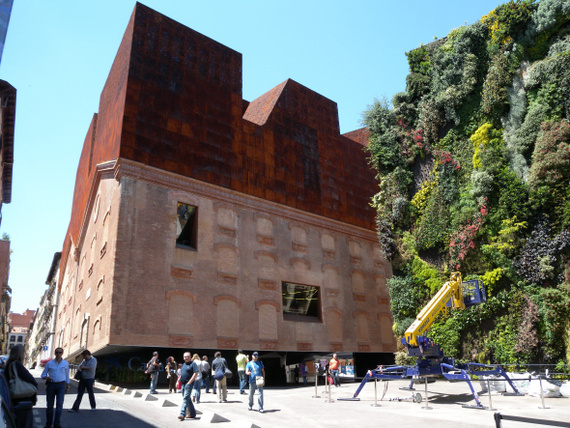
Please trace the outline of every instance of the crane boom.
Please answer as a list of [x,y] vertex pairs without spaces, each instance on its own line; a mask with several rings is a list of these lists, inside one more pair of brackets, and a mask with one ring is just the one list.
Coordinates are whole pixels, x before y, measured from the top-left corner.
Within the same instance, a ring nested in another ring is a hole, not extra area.
[[462,278],[460,272],[454,272],[451,276],[450,280],[445,283],[437,293],[422,310],[417,316],[415,320],[406,331],[404,335],[405,342],[410,346],[419,346],[418,337],[423,336],[441,312],[447,309],[446,303],[451,300],[452,307],[456,309],[465,309],[465,305],[463,297],[462,286]]

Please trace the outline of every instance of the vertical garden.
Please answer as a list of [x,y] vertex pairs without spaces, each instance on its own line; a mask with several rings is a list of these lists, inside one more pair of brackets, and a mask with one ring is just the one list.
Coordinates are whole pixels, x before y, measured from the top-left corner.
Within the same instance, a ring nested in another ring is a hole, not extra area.
[[422,307],[454,271],[460,271],[465,279],[482,278],[489,298],[486,304],[440,316],[428,335],[441,345],[446,355],[478,362],[569,364],[570,353],[570,0],[526,0],[504,3],[472,25],[456,28],[446,37],[407,53],[410,71],[406,79],[406,90],[389,101],[377,101],[364,113],[364,122],[370,131],[369,146],[370,161],[377,170],[379,190],[372,200],[377,212],[378,236],[393,267],[394,276],[388,281],[396,336],[401,336]]

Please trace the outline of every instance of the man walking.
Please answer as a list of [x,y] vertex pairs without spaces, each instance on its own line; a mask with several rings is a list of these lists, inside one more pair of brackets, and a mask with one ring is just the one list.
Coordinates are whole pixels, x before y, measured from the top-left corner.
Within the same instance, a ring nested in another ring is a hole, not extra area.
[[245,394],[246,379],[245,368],[248,361],[246,356],[240,348],[236,357],[237,367],[240,385],[240,394]]
[[[227,361],[222,356],[221,352],[217,351],[214,355],[215,358],[212,363],[212,370],[214,373],[214,377],[216,380],[217,393],[218,397],[220,403],[227,401],[227,380],[225,376],[225,370],[228,368]],[[224,375],[218,378],[220,370]]]
[[[67,361],[62,358],[63,352],[63,348],[55,348],[55,358],[49,361],[45,366],[41,376],[46,382],[46,428],[51,428],[53,423],[54,428],[61,428],[60,420],[63,408],[63,403],[65,394],[68,390],[70,381],[69,374],[69,365]],[[55,417],[54,416],[54,400],[56,404]]]
[[77,396],[70,412],[78,412],[85,389],[87,389],[91,410],[95,410],[96,406],[95,397],[93,389],[95,373],[97,365],[97,359],[91,355],[90,351],[84,350],[81,354],[84,359],[78,367],[78,371],[81,371],[81,378],[79,381]]
[[334,353],[332,358],[329,362],[329,368],[331,376],[333,379],[335,387],[339,387],[340,386],[339,373],[340,366],[340,362],[337,357],[337,353]]
[[[252,361],[248,362],[246,368],[246,373],[249,377],[249,401],[248,410],[252,411],[254,394],[256,388],[258,391],[258,398],[259,412],[262,413],[264,412],[263,407],[264,403],[263,394],[263,388],[265,381],[265,373],[264,366],[262,362],[258,360],[258,353],[254,352],[252,355]],[[259,376],[263,376],[263,384],[258,384],[256,380]]]
[[190,352],[185,352],[183,356],[184,362],[181,369],[180,378],[182,389],[183,399],[178,419],[183,421],[185,417],[192,418],[196,418],[196,411],[192,402],[191,393],[193,388],[193,384],[197,376],[197,373],[200,368],[192,361]]
[[159,361],[158,358],[159,355],[157,351],[155,351],[152,358],[147,364],[147,368],[146,373],[150,375],[151,378],[150,383],[150,394],[159,394],[156,390],[160,369],[162,365]]

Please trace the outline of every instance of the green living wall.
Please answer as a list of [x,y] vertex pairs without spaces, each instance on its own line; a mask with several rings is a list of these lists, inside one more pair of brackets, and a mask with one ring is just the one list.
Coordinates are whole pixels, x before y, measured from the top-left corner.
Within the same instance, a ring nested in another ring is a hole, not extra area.
[[454,271],[460,271],[464,279],[481,278],[487,288],[488,303],[461,311],[452,311],[438,318],[428,335],[442,346],[446,355],[465,360],[496,363],[533,363],[568,364],[570,354],[570,75],[570,0],[543,0],[539,1],[512,1],[499,6],[474,24],[457,28],[446,37],[407,53],[410,71],[406,79],[406,91],[395,95],[392,101],[377,101],[364,113],[364,122],[370,131],[369,146],[370,161],[378,171],[379,191],[372,200],[377,212],[378,236],[393,267],[394,276],[388,281],[396,335],[401,336],[422,307]]

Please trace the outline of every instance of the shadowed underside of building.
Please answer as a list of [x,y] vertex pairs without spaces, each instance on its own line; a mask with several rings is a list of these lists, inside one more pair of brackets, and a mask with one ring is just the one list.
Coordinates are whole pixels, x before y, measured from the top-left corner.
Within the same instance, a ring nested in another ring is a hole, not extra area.
[[390,353],[396,351],[386,281],[392,272],[376,239],[374,213],[368,202],[377,189],[364,152],[365,130],[340,135],[336,103],[289,79],[250,103],[242,99],[242,55],[144,6],[137,3],[101,96],[99,110],[92,119],[78,166],[71,219],[63,247],[59,283],[61,294],[55,340],[71,359],[86,347],[99,356],[141,350],[170,349],[234,350],[238,348],[281,353],[349,352],[366,353]]

